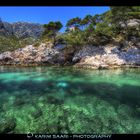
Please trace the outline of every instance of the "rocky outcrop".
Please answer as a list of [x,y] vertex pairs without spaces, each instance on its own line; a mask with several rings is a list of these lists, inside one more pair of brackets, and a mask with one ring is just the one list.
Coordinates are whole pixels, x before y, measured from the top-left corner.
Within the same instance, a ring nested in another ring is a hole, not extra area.
[[136,27],[140,26],[140,19],[130,19],[129,21],[128,19],[127,26],[132,27]]
[[60,50],[58,49],[53,49],[52,46],[54,44],[48,43],[46,47],[46,44],[42,44],[38,47],[34,47],[33,45],[26,46],[25,48],[20,48],[12,52],[8,52],[8,51],[1,54],[0,55],[0,64],[12,65],[32,65],[49,64],[54,64],[52,65],[59,64],[63,64],[64,62],[64,57]]
[[58,47],[51,47],[54,45],[50,43],[46,44],[42,44],[38,47],[34,47],[33,45],[29,45],[24,48],[20,48],[12,52],[8,51],[0,54],[0,65],[27,65],[71,65],[75,64],[74,67],[90,68],[95,69],[108,69],[112,68],[125,67],[127,66],[132,67],[136,67],[140,66],[140,50],[139,46],[133,46],[126,48],[128,49],[120,50],[119,46],[113,46],[113,44],[109,44],[105,46],[86,46],[80,49],[78,52],[69,54],[68,52]]
[[136,27],[140,26],[140,19],[130,19],[126,21],[126,25],[124,23],[120,22],[121,27],[125,27],[127,25],[127,27]]
[[136,67],[140,66],[140,50],[138,47],[134,47],[130,48],[127,50],[123,51],[118,49],[120,47],[116,46],[113,47],[108,45],[106,46],[100,46],[99,48],[92,46],[91,47],[89,46],[85,48],[84,48],[74,55],[73,60],[75,62],[79,61],[79,62],[75,64],[75,67],[89,68],[96,69],[103,69],[116,68],[126,66],[132,67]]

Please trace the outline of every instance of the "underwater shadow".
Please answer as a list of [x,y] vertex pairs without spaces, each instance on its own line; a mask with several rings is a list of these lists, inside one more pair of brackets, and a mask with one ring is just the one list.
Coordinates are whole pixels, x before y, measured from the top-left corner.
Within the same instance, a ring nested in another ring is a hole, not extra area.
[[29,95],[34,96],[40,96],[53,94],[55,98],[55,94],[57,94],[57,96],[59,96],[59,92],[63,92],[64,96],[63,94],[64,99],[68,97],[81,96],[95,96],[103,100],[107,101],[111,104],[113,105],[115,102],[113,101],[119,102],[117,103],[125,104],[132,107],[140,106],[140,86],[129,85],[125,84],[121,86],[118,86],[114,84],[110,83],[101,83],[75,82],[66,81],[60,82],[51,80],[47,81],[40,82],[34,81],[23,81],[25,82],[10,81],[7,83],[6,84],[1,81],[0,82],[0,92],[1,94],[8,93],[9,95],[15,92],[19,92],[19,96],[22,90],[23,92],[25,89],[25,93],[23,96]]

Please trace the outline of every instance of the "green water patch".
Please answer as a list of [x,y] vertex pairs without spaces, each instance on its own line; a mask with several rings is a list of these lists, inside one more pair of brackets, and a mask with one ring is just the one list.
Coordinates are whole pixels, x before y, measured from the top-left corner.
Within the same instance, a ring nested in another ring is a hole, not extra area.
[[99,70],[88,70],[74,69],[71,67],[28,67],[24,68],[12,67],[2,67],[0,70],[0,119],[2,120],[0,123],[0,133],[26,133],[30,132],[35,133],[42,133],[46,134],[55,133],[101,133],[105,134],[120,133],[140,133],[140,80],[140,70],[138,69]]

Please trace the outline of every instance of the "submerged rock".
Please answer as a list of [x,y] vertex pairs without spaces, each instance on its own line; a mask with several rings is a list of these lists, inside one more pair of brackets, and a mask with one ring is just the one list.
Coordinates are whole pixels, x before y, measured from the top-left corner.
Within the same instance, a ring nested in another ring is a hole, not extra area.
[[59,99],[56,97],[52,96],[48,96],[47,99],[47,103],[52,104],[60,105],[64,103],[64,100],[63,99]]
[[17,98],[16,100],[15,98],[15,101],[13,105],[16,106],[21,106],[25,104],[27,102],[23,101],[25,100],[21,98]]
[[33,111],[32,116],[36,119],[40,117],[43,113],[41,109],[39,108],[34,112]]
[[6,119],[1,119],[0,124],[0,133],[2,134],[6,134],[11,132],[15,129],[16,125],[16,121],[15,118],[4,118]]
[[119,105],[117,111],[119,115],[126,118],[132,116],[134,112],[133,113],[133,109],[126,105],[122,104],[123,105]]

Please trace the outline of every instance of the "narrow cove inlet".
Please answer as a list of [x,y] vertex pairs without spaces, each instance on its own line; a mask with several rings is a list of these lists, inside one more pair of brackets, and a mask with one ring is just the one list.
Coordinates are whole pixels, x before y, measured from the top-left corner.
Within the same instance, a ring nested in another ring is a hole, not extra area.
[[113,134],[115,133],[120,134],[124,133],[129,134],[135,134],[140,132],[140,68],[131,69],[133,68],[127,68],[111,70],[91,70],[75,68],[68,66],[63,67],[47,66],[28,67],[0,66],[0,133],[19,134],[31,132],[32,133],[48,134],[53,133],[73,134],[77,133],[84,134],[91,134],[95,133],[104,134]]

